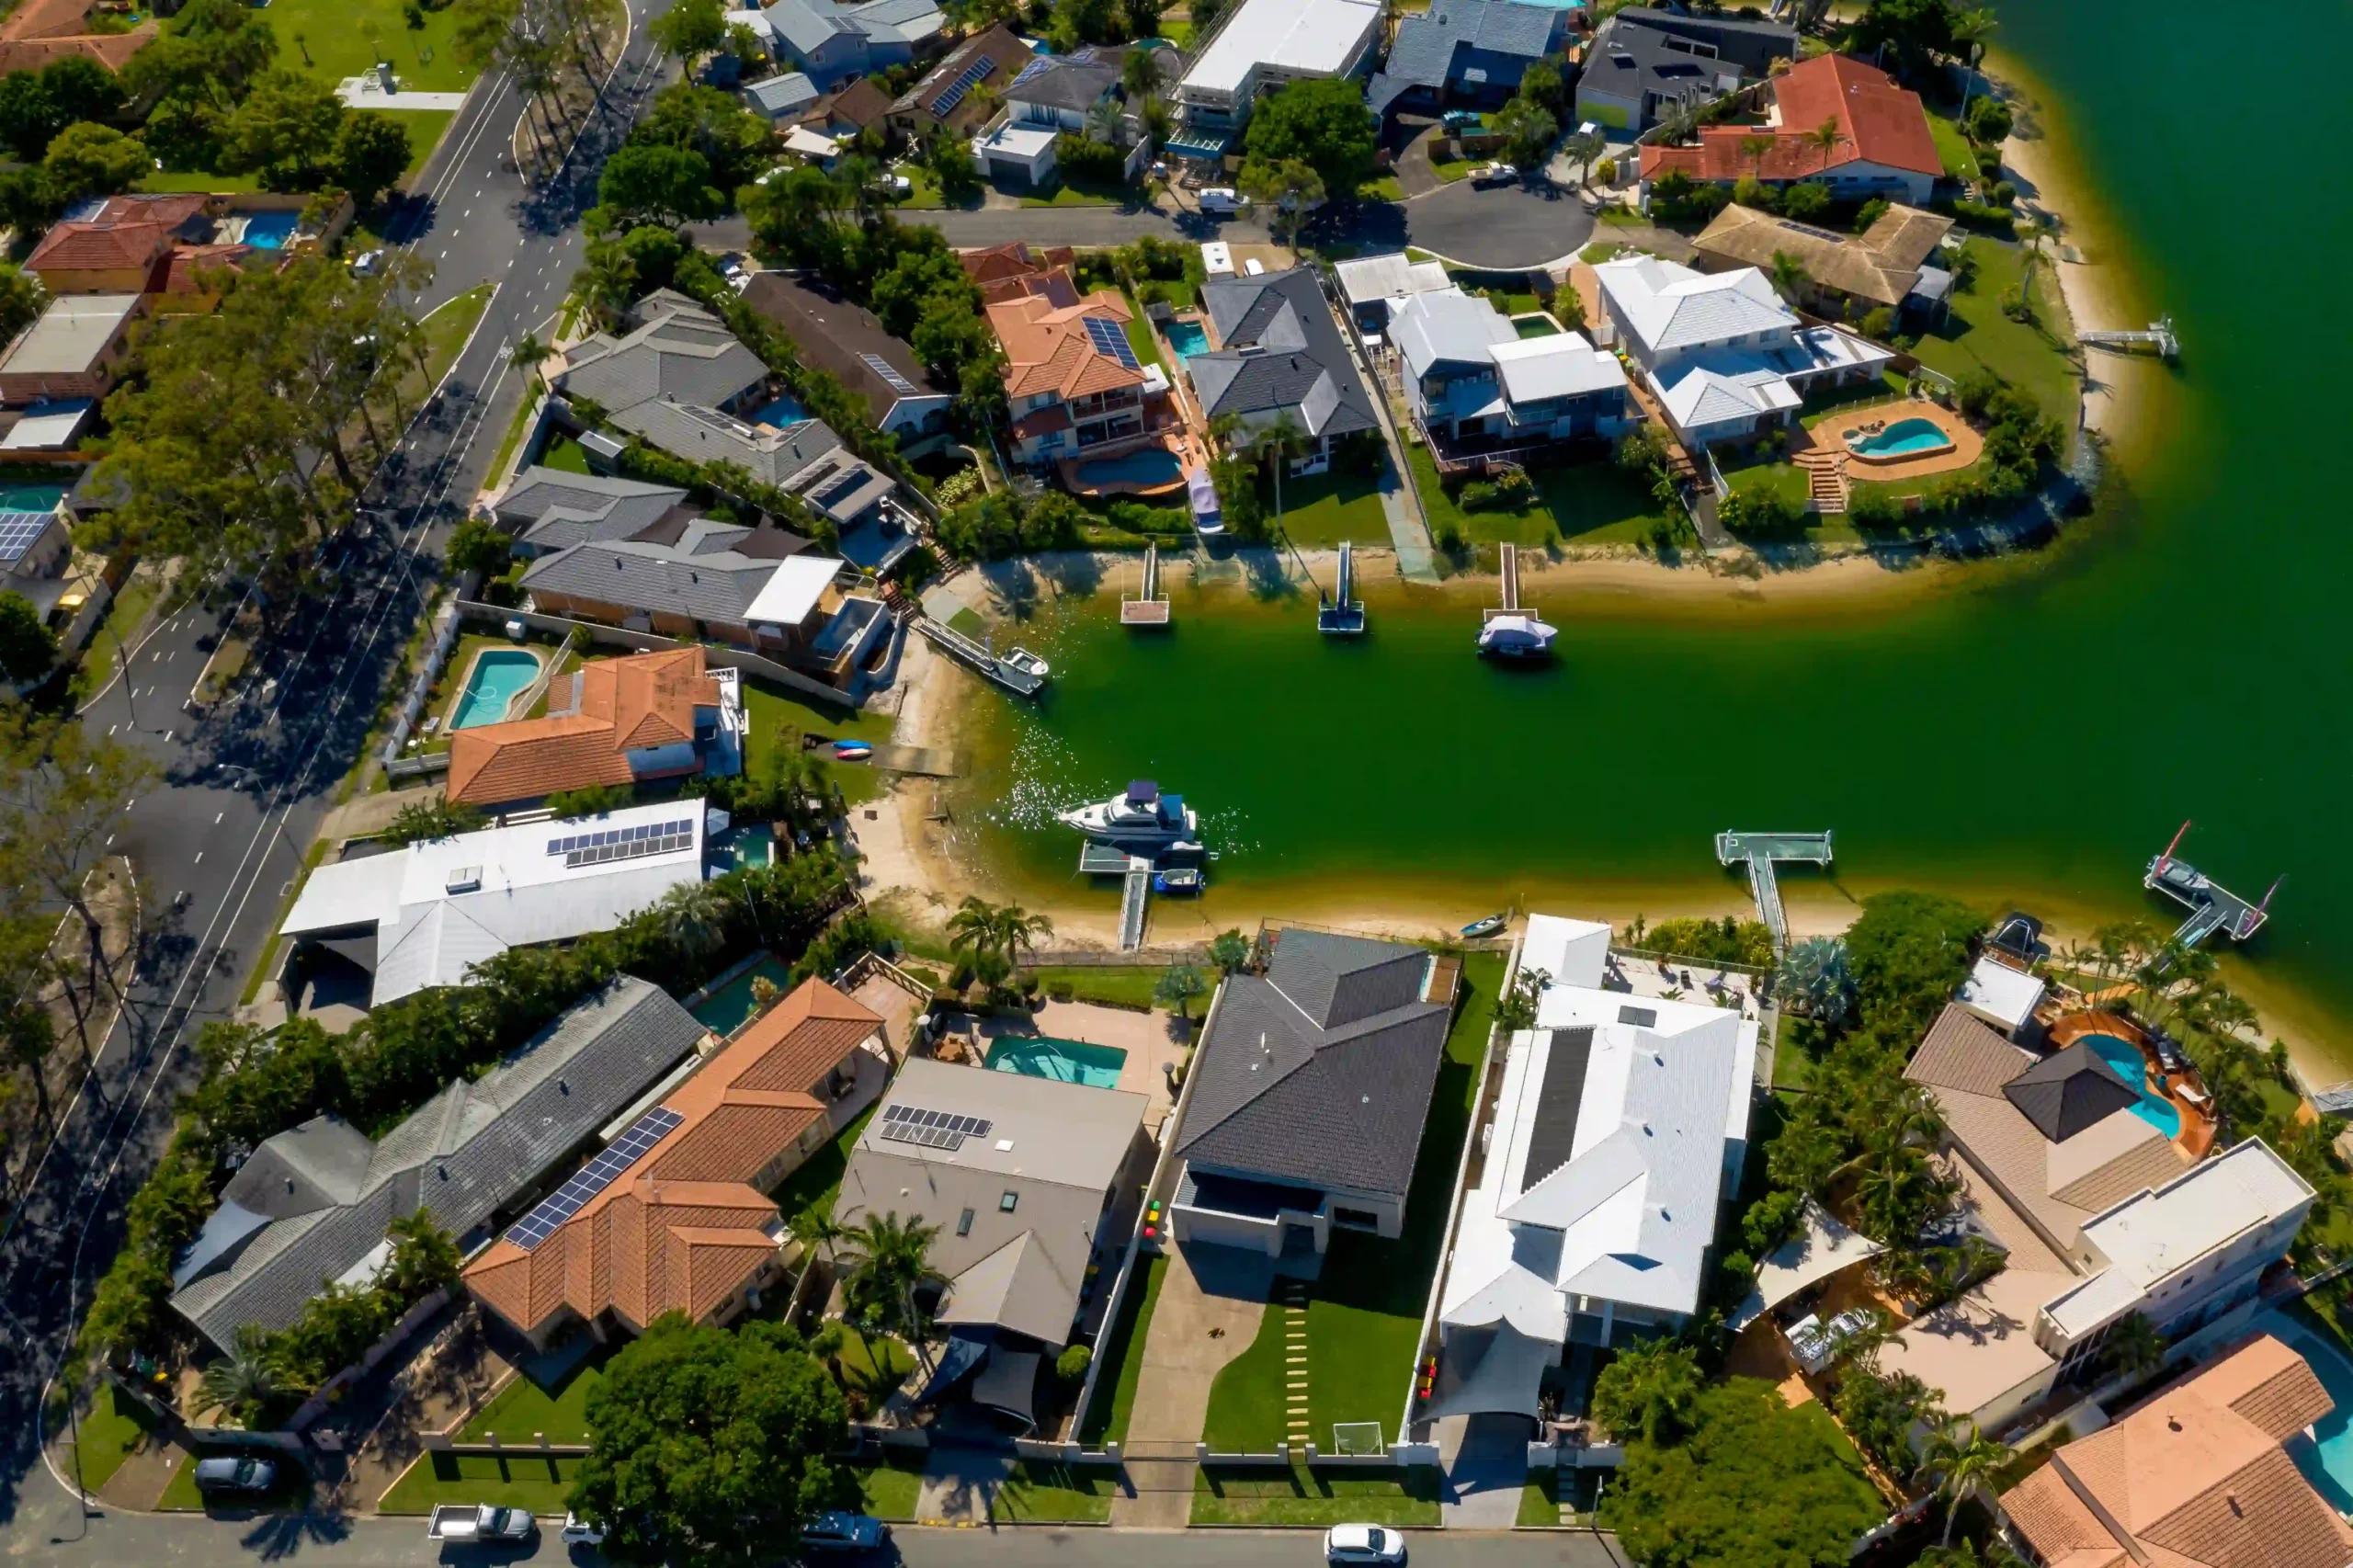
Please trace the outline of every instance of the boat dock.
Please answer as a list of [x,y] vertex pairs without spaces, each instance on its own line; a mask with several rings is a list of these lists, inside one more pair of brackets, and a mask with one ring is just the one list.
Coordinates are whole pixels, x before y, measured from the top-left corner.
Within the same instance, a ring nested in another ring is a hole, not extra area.
[[1745,862],[1751,889],[1777,954],[1786,950],[1788,940],[1786,915],[1779,890],[1775,861],[1787,861],[1828,866],[1833,860],[1833,833],[1745,833],[1727,831],[1716,835],[1716,851],[1720,864],[1729,867]]
[[1497,606],[1484,608],[1482,619],[1491,620],[1502,616],[1524,614],[1520,598],[1519,579],[1516,545],[1506,542],[1499,545],[1500,558],[1501,603]]
[[870,763],[878,770],[938,778],[961,777],[964,770],[961,760],[953,750],[943,748],[922,748],[892,744],[877,744],[872,748]]
[[2256,935],[2268,921],[2268,907],[2279,884],[2276,880],[2260,903],[2252,903],[2221,886],[2174,854],[2191,824],[2186,822],[2164,852],[2152,859],[2143,877],[2144,887],[2162,893],[2190,911],[2172,938],[2184,949],[2194,948],[2217,930],[2227,933],[2234,942],[2245,942]]
[[1170,604],[1160,590],[1158,550],[1157,541],[1148,543],[1143,562],[1141,591],[1139,598],[1121,600],[1120,618],[1122,625],[1144,628],[1165,628],[1170,622]]
[[1118,846],[1090,841],[1082,846],[1078,868],[1081,874],[1090,876],[1117,876],[1123,879],[1119,948],[1121,952],[1135,951],[1141,947],[1148,900],[1156,866],[1154,858],[1131,853]]
[[2171,319],[2168,315],[2141,330],[2097,330],[2078,332],[2078,341],[2085,345],[2104,347],[2129,352],[2143,349],[2152,350],[2164,359],[2170,361],[2178,358],[2179,347]]
[[914,621],[916,631],[953,658],[995,684],[1022,696],[1034,698],[1046,683],[1046,676],[1025,669],[928,615],[918,615]]
[[1338,572],[1336,596],[1333,601],[1323,601],[1319,593],[1317,622],[1319,631],[1330,635],[1360,635],[1365,629],[1366,617],[1363,604],[1351,598],[1353,588],[1352,546],[1344,540],[1339,546]]

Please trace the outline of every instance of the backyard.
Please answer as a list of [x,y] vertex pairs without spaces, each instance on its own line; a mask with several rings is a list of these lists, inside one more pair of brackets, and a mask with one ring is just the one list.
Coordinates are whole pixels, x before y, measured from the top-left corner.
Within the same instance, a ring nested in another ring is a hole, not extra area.
[[2018,285],[2023,269],[2023,248],[1972,236],[1965,248],[1978,268],[1972,290],[1952,294],[1948,320],[1920,338],[1913,352],[1927,366],[1958,379],[1984,368],[2034,393],[2050,416],[2069,429],[2076,423],[2080,377],[2071,349],[2062,346],[2074,335],[2058,287],[2048,265],[2040,267],[2032,296],[2036,321],[2012,322],[2000,309],[2001,296]]
[[1030,971],[1051,996],[1061,987],[1070,987],[1072,1000],[1139,1007],[1156,1006],[1153,994],[1165,970],[1159,966],[1040,966]]
[[789,1221],[813,1209],[830,1217],[851,1152],[872,1112],[871,1108],[847,1125],[833,1141],[811,1154],[772,1196],[780,1213]]
[[[1302,549],[1335,547],[1344,540],[1358,543],[1387,543],[1391,537],[1381,496],[1381,479],[1388,472],[1385,458],[1381,475],[1331,472],[1304,478],[1286,477],[1281,483],[1282,528],[1295,545]],[[1272,483],[1261,476],[1260,490],[1270,521],[1274,516]]]
[[1664,518],[1644,476],[1629,472],[1606,460],[1528,471],[1535,485],[1535,497],[1525,506],[1465,509],[1441,487],[1437,468],[1426,446],[1409,445],[1408,457],[1434,534],[1443,537],[1449,526],[1472,543],[1513,543],[1523,548],[1548,548],[1559,545],[1637,544],[1648,539],[1654,526]]
[[[743,686],[748,729],[746,771],[756,776],[765,757],[785,745],[798,745],[801,735],[813,734],[832,739],[855,739],[877,745],[889,741],[894,722],[892,716],[824,706],[786,688],[747,676]],[[839,785],[847,801],[853,805],[876,799],[887,791],[888,779],[869,763],[838,763],[820,756],[818,769]]]
[[[1465,958],[1462,979],[1465,995],[1449,1034],[1416,1159],[1402,1237],[1394,1241],[1336,1228],[1319,1278],[1309,1287],[1306,1323],[1310,1426],[1320,1447],[1336,1423],[1378,1422],[1385,1437],[1394,1437],[1417,1351],[1421,1320],[1439,1259],[1459,1160],[1506,961],[1503,954],[1479,953]],[[1286,1439],[1285,1313],[1270,1310],[1251,1346],[1220,1373],[1211,1392],[1204,1436],[1213,1449],[1265,1453]]]

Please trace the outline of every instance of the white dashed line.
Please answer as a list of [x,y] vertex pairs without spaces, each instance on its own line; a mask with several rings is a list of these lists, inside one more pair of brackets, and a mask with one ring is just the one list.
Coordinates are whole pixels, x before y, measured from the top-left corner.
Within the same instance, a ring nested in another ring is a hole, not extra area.
[[204,852],[200,850],[197,853],[193,864],[200,865],[201,861],[204,857]]
[[222,812],[216,813],[215,824],[216,825],[220,824],[225,815],[225,809]]

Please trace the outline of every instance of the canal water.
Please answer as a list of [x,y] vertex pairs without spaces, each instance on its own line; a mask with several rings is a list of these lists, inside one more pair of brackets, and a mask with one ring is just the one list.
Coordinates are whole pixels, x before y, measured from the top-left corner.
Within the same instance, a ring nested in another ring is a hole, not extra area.
[[1123,634],[1105,602],[1044,614],[1020,635],[1055,661],[1057,684],[1034,713],[983,693],[973,793],[994,856],[1017,889],[1067,898],[1075,841],[1048,812],[1149,775],[1196,801],[1220,858],[1210,913],[1404,892],[1473,916],[1517,898],[1623,911],[1678,889],[1731,905],[1736,890],[1712,864],[1709,835],[1722,827],[1837,831],[1837,882],[1792,889],[1799,903],[1911,882],[2082,919],[2169,911],[2139,887],[2143,865],[2189,818],[2188,858],[2250,897],[2286,872],[2272,927],[2231,967],[2255,997],[2323,1047],[2353,1059],[2336,1018],[2353,997],[2353,840],[2346,816],[2353,660],[2353,514],[2338,434],[2353,426],[2353,316],[2341,301],[2353,205],[2337,62],[2353,56],[2353,10],[2318,6],[2302,17],[2298,48],[2273,51],[2255,141],[2225,133],[2203,81],[2218,48],[2216,14],[2185,0],[2040,0],[2000,5],[2000,48],[2100,205],[2071,237],[2094,257],[2131,269],[2135,296],[2172,313],[2185,349],[2181,370],[2154,381],[2120,443],[2124,484],[2086,527],[2026,567],[1986,567],[1958,588],[1814,615],[1562,603],[1559,660],[1543,672],[1485,668],[1470,654],[1476,613],[1464,603],[1374,592],[1371,636],[1354,645],[1316,637],[1309,604],[1183,603],[1169,636]]

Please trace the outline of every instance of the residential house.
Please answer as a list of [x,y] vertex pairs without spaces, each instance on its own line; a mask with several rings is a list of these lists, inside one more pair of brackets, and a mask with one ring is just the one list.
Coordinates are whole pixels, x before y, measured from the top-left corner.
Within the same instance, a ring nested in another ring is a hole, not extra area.
[[[308,877],[279,930],[290,942],[335,955],[371,977],[369,1006],[380,1006],[431,987],[461,984],[472,966],[510,949],[564,942],[617,926],[629,915],[656,903],[671,890],[704,880],[704,822],[699,801],[629,807],[592,820],[497,827],[416,843],[319,867]],[[485,796],[478,780],[474,800],[496,803],[578,786],[561,782]],[[510,753],[498,765],[512,769],[522,759]],[[493,724],[481,730],[514,730],[515,724]],[[741,701],[733,704],[740,734]]]
[[1087,46],[1069,55],[1038,55],[1023,67],[1004,90],[1004,107],[1010,119],[1018,124],[1079,133],[1087,131],[1099,105],[1123,106],[1120,84],[1124,51]]
[[699,515],[682,489],[605,475],[577,473],[535,465],[522,471],[491,506],[492,517],[515,536],[510,546],[515,554],[529,561],[583,542],[631,540],[653,528],[677,528]]
[[1597,349],[1578,332],[1563,332],[1528,339],[1484,297],[1452,290],[1412,295],[1401,301],[1388,335],[1404,367],[1403,384],[1409,410],[1433,448],[1500,450],[1568,440],[1612,439],[1635,417],[1623,369],[1614,355]]
[[774,125],[782,127],[800,123],[814,110],[824,94],[805,73],[794,72],[768,76],[743,86],[741,94],[746,106]]
[[111,389],[128,354],[136,325],[147,310],[143,294],[130,293],[65,295],[51,298],[40,316],[0,351],[0,403],[17,405],[68,400],[102,400]]
[[513,1214],[602,1127],[695,1048],[705,1028],[655,984],[622,975],[577,1004],[477,1080],[459,1078],[382,1137],[375,1141],[333,1114],[323,1114],[264,1141],[232,1175],[214,1210],[174,1267],[172,1306],[218,1349],[234,1350],[241,1330],[279,1331],[290,1325],[325,1284],[366,1285],[391,1257],[391,1222],[422,1209],[468,1253],[486,1241],[498,1221]]
[[306,228],[283,197],[188,194],[117,195],[93,199],[70,207],[27,258],[26,269],[39,276],[50,295],[142,293],[161,311],[208,311],[217,302],[219,290],[211,276],[223,271],[277,267],[297,250],[316,247],[337,236],[354,215],[348,201]]
[[1267,1256],[1286,1273],[1316,1273],[1335,1226],[1393,1239],[1401,1235],[1415,1165],[1452,1013],[1435,958],[1423,948],[1289,927],[1278,932],[1265,974],[1230,974],[1189,1070],[1188,1103],[1175,1149],[1182,1163],[1168,1215],[1177,1242],[1225,1245]]
[[[1919,96],[1897,85],[1883,71],[1849,56],[1826,53],[1798,64],[1772,82],[1775,108],[1768,126],[1722,125],[1700,128],[1697,145],[1643,147],[1639,173],[1645,188],[1670,172],[1679,172],[1699,182],[1730,185],[1747,176],[1779,187],[1802,180],[1826,184],[1841,199],[1885,198],[1925,206],[1944,172]],[[1771,145],[1756,153],[1749,146],[1759,136]]]
[[0,23],[0,76],[36,72],[63,58],[77,57],[93,60],[112,72],[119,72],[128,61],[156,36],[157,24],[151,17],[121,31],[97,32],[86,24],[94,0],[25,0]]
[[1725,208],[1695,240],[1695,263],[1703,272],[1772,266],[1777,253],[1793,256],[1804,270],[1806,297],[1818,313],[1860,315],[1881,306],[1896,312],[1934,309],[1949,297],[1952,281],[1950,272],[1927,264],[1952,226],[1952,220],[1901,204],[1893,205],[1860,235],[1840,233],[1734,203]]
[[1129,1226],[1112,1222],[1116,1204],[1139,1201],[1154,1150],[1142,1127],[1146,1096],[911,1057],[858,1137],[843,1176],[833,1215],[847,1228],[886,1214],[936,1228],[926,1260],[949,1281],[931,1316],[950,1336],[946,1364],[968,1368],[983,1361],[974,1397],[1027,1419],[1041,1358],[1050,1360],[1066,1346],[1097,1288],[1112,1279]]
[[700,645],[590,662],[550,686],[545,716],[469,726],[452,733],[446,797],[451,802],[484,806],[543,799],[551,794],[587,788],[740,771],[746,727],[739,678],[733,668],[709,669]]
[[827,371],[865,403],[871,427],[897,437],[902,455],[923,456],[949,436],[954,390],[926,369],[904,342],[890,334],[874,315],[820,279],[763,271],[753,274],[741,297],[752,311],[781,328],[805,361]]
[[960,251],[958,257],[968,276],[982,293],[986,305],[1034,295],[1047,300],[1057,308],[1076,304],[1078,297],[1073,277],[1076,256],[1072,246],[1048,247],[1034,253],[1027,244],[1017,241],[996,246]]
[[691,300],[668,290],[656,290],[636,303],[623,335],[596,333],[565,353],[563,368],[551,379],[554,388],[567,396],[589,399],[611,416],[658,397],[736,413],[767,390],[769,372],[758,357],[738,341],[720,319]]
[[841,5],[833,0],[776,0],[765,8],[777,61],[788,69],[804,73],[827,91],[837,90],[855,78],[914,61],[936,48],[946,19],[932,0],[868,0],[867,4]]
[[1606,924],[1532,915],[1519,958],[1521,971],[1546,974],[1534,1027],[1511,1036],[1478,1186],[1466,1193],[1439,1301],[1441,1362],[1426,1416],[1508,1412],[1535,1416],[1540,1380],[1572,1344],[1608,1347],[1621,1331],[1677,1333],[1699,1307],[1721,1205],[1738,1189],[1756,1078],[1758,1024],[1739,1010],[1606,988],[1610,931]]
[[1367,96],[1375,115],[1383,120],[1399,110],[1432,112],[1454,103],[1495,108],[1516,94],[1527,64],[1561,51],[1568,32],[1569,10],[1513,0],[1449,0],[1445,6],[1403,17],[1384,64],[1371,78]]
[[1199,294],[1211,333],[1210,348],[1184,361],[1205,418],[1213,422],[1230,415],[1238,419],[1237,437],[1245,446],[1251,434],[1286,417],[1312,445],[1289,464],[1294,475],[1327,471],[1337,438],[1379,429],[1370,395],[1312,268],[1293,267],[1282,271],[1211,278]]
[[1835,325],[1805,327],[1756,267],[1709,275],[1644,255],[1603,263],[1594,268],[1603,306],[1596,340],[1622,349],[1658,400],[1678,439],[1693,448],[1749,439],[1793,420],[1810,392],[1875,380],[1893,354]]
[[1700,16],[1630,6],[1607,17],[1586,47],[1574,97],[1574,118],[1638,135],[1654,126],[1673,107],[1702,105],[1768,75],[1774,61],[1797,61],[1801,52],[1795,28],[1782,23],[1723,15]]
[[1034,124],[1002,117],[983,134],[974,139],[970,147],[983,176],[995,183],[1017,188],[1044,187],[1056,177],[1059,168],[1058,139],[1066,133],[1049,124]]
[[919,139],[937,130],[958,135],[966,135],[989,117],[989,105],[1033,57],[1032,51],[1005,24],[997,23],[956,47],[892,102],[887,122],[895,130]]
[[[71,514],[63,505],[40,511],[19,503],[0,508],[0,590],[22,597],[44,621],[77,588],[86,592],[86,585],[66,573],[72,562]],[[0,451],[22,449],[17,434],[40,415],[28,415],[0,439]],[[72,418],[75,428],[87,417],[91,405],[83,403]]]
[[1341,260],[1333,270],[1358,332],[1369,338],[1384,334],[1398,306],[1414,294],[1452,291],[1456,287],[1442,263],[1433,260],[1413,263],[1403,251]]
[[1133,312],[1119,291],[1107,288],[1061,307],[1043,295],[1027,295],[987,305],[986,313],[1006,358],[1004,379],[1009,407],[1008,457],[1017,465],[1036,466],[1079,452],[1116,447],[1149,437],[1145,424],[1146,375],[1124,332]]
[[1173,98],[1183,122],[1182,133],[1168,148],[1182,157],[1222,158],[1244,126],[1259,94],[1292,81],[1352,77],[1364,68],[1381,34],[1383,8],[1376,0],[1244,0],[1231,10],[1174,89]]
[[827,134],[844,141],[853,140],[867,129],[886,124],[892,98],[871,81],[863,77],[823,97],[809,119],[811,122]]
[[768,1195],[870,1105],[881,1089],[891,1059],[880,1016],[814,977],[746,1025],[715,1056],[688,1065],[686,1075],[540,1208],[525,1216],[463,1271],[466,1288],[487,1308],[542,1349],[575,1324],[604,1341],[614,1327],[634,1336],[665,1313],[678,1312],[698,1322],[725,1324],[751,1306],[781,1272],[784,1219]]
[[2263,1334],[2197,1374],[2165,1390],[2102,1429],[2056,1448],[2047,1463],[1999,1495],[1998,1512],[2007,1533],[2040,1568],[2123,1568],[2127,1563],[2184,1568],[2344,1568],[2353,1562],[2353,1525],[2305,1477],[2323,1463],[2313,1451],[2313,1433],[2336,1410],[2336,1402],[2308,1362],[2278,1338]]
[[2261,1277],[2281,1261],[2313,1202],[2313,1189],[2261,1140],[2249,1140],[2194,1165],[2164,1124],[2165,1113],[2086,1042],[2044,1057],[2010,1043],[1957,1003],[1939,1016],[1904,1074],[1929,1092],[1943,1121],[1946,1166],[1961,1185],[1966,1228],[2003,1251],[2006,1267],[1956,1301],[1908,1324],[1880,1353],[1883,1372],[1909,1371],[1945,1392],[1946,1407],[1992,1431],[2046,1399],[2062,1381],[2087,1369],[2115,1322],[2143,1314],[2183,1356],[2240,1332],[2256,1307]]

